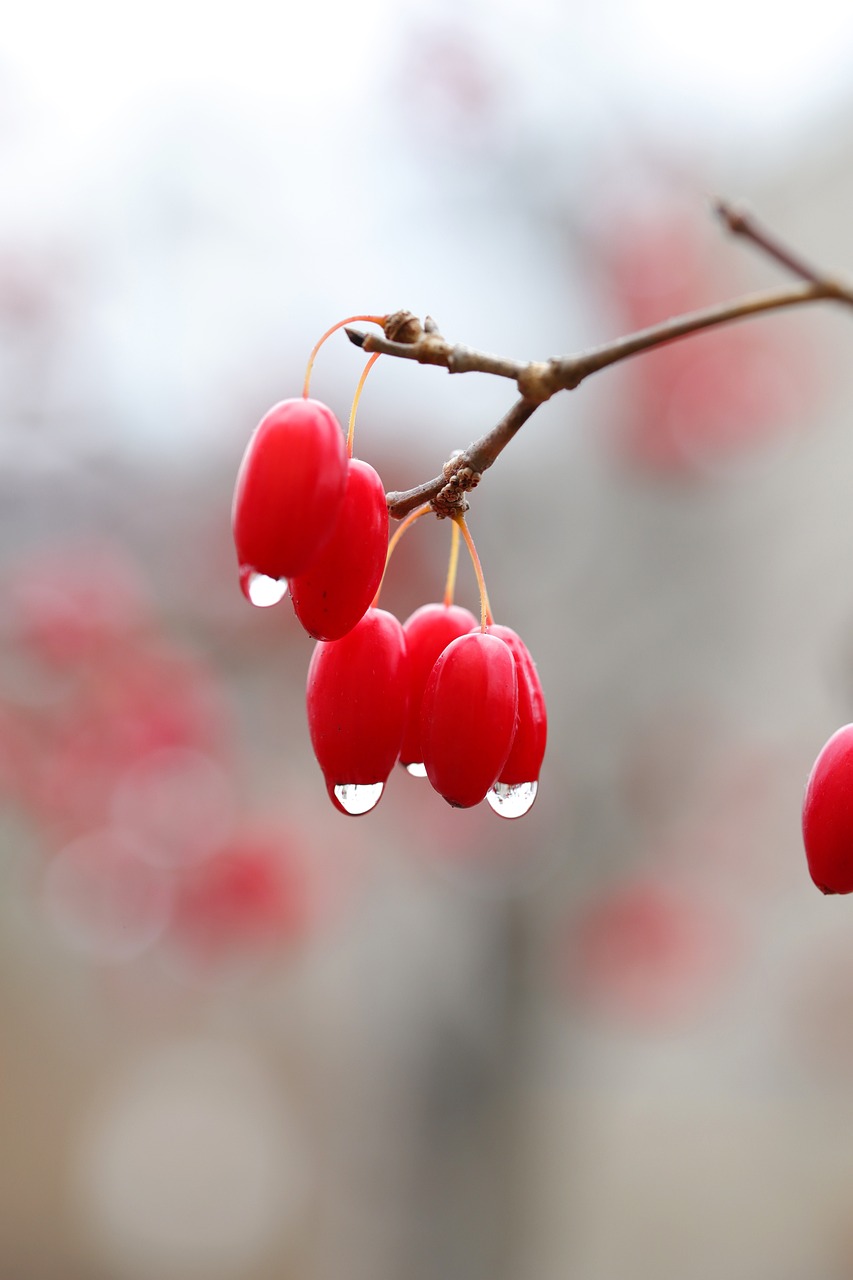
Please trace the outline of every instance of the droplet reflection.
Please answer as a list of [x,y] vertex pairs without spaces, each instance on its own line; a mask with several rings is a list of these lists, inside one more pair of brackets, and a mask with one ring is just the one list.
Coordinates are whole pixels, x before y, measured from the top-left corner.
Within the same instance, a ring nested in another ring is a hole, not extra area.
[[240,573],[241,589],[248,600],[255,606],[264,608],[273,606],[282,600],[288,589],[288,582],[286,578],[275,579],[251,569],[243,567]]
[[486,798],[493,811],[503,818],[510,819],[521,817],[529,811],[535,801],[538,790],[538,781],[513,784],[496,783],[487,794]]
[[368,813],[378,804],[384,789],[384,781],[373,784],[338,784],[333,788],[336,799],[345,812],[353,816],[358,816]]

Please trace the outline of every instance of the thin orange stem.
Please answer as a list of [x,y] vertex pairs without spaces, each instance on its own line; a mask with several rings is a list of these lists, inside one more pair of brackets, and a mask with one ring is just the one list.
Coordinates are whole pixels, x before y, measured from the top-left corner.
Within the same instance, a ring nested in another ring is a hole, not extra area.
[[458,526],[454,520],[451,524],[451,547],[444,595],[443,604],[448,607],[453,605],[458,565],[460,536]]
[[303,388],[303,397],[308,399],[311,375],[316,356],[325,341],[337,330],[355,321],[372,322],[384,327],[387,316],[360,315],[347,318],[336,323],[327,330],[316,343],[310,354],[307,365]]
[[352,458],[356,414],[362,390],[368,374],[373,365],[379,357],[379,353],[375,353],[368,360],[363,370],[356,388],[349,416],[346,445],[348,457]]
[[480,595],[481,609],[481,631],[485,631],[487,627],[493,623],[493,616],[491,612],[482,566],[471,535],[464,517],[460,514],[453,517],[454,522],[459,528],[465,541],[476,575]]
[[421,517],[431,512],[431,504],[424,504],[406,517],[397,528],[389,541],[386,553],[385,569],[375,596],[372,603],[372,607],[377,607],[389,561],[399,541],[405,532]]

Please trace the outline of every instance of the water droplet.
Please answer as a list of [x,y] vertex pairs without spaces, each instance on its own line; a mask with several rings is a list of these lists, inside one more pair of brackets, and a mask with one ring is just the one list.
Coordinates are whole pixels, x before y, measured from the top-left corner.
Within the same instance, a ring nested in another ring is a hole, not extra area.
[[414,777],[426,777],[427,775],[426,764],[414,762],[405,766],[407,772]]
[[340,784],[333,786],[334,794],[338,802],[345,812],[354,816],[362,815],[371,811],[378,803],[381,797],[385,786],[384,781],[372,784]]
[[281,602],[288,589],[288,580],[284,578],[275,579],[244,566],[240,572],[240,584],[244,594],[251,603],[258,607],[269,607]]
[[493,787],[487,794],[486,799],[493,810],[500,816],[507,819],[513,819],[524,815],[529,811],[535,801],[538,790],[538,781],[512,784],[495,783]]

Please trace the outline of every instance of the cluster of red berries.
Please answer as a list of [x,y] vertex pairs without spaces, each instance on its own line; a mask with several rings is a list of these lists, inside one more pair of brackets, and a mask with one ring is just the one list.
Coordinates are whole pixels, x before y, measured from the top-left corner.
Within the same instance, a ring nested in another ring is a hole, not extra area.
[[40,897],[47,921],[60,939],[97,962],[128,962],[158,947],[169,963],[200,977],[231,965],[243,966],[305,936],[320,924],[323,906],[322,859],[293,824],[263,823],[245,813],[237,784],[240,771],[228,690],[201,653],[178,644],[157,613],[140,564],[112,541],[87,539],[76,543],[21,551],[3,579],[6,624],[0,644],[0,803],[45,860],[39,871]]
[[853,892],[853,723],[836,730],[817,757],[806,785],[802,818],[803,837],[810,873],[815,884],[826,894],[845,894]]
[[306,396],[278,403],[263,417],[248,445],[237,477],[231,521],[244,593],[254,604],[276,603],[289,591],[295,614],[317,643],[308,671],[307,708],[310,737],[332,801],[341,812],[356,816],[374,809],[398,761],[412,774],[426,777],[451,806],[468,808],[486,799],[502,817],[520,817],[535,801],[547,730],[545,703],[535,666],[523,641],[508,627],[493,625],[481,579],[482,621],[450,600],[422,606],[403,624],[376,604],[387,558],[389,521],[383,485],[373,467],[350,456],[351,447],[330,408]]
[[526,646],[511,629],[492,625],[483,630],[466,608],[436,603],[421,606],[403,625],[389,612],[370,607],[355,628],[339,641],[319,642],[309,665],[307,703],[311,740],[334,805],[350,815],[368,812],[380,799],[387,778],[398,761],[413,775],[427,777],[435,790],[453,807],[472,808],[485,798],[499,815],[513,818],[527,812],[535,799],[546,736],[546,713],[540,683]]

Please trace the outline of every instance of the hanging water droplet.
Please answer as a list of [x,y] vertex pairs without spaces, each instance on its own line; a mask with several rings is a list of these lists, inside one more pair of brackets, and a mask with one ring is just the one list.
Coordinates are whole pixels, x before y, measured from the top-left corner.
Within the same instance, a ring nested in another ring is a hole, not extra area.
[[350,815],[357,816],[365,814],[372,810],[378,803],[381,797],[385,786],[384,781],[372,784],[340,784],[333,786],[334,794],[341,807]]
[[240,584],[244,594],[251,603],[258,607],[269,607],[281,602],[288,589],[288,580],[284,578],[274,579],[251,568],[243,567],[240,571]]
[[406,770],[411,776],[421,778],[427,776],[426,764],[414,762],[405,765]]
[[520,817],[527,813],[534,803],[538,790],[538,781],[513,784],[504,784],[497,782],[487,794],[486,798],[490,806],[499,816],[509,819]]

